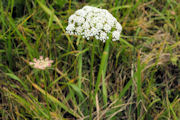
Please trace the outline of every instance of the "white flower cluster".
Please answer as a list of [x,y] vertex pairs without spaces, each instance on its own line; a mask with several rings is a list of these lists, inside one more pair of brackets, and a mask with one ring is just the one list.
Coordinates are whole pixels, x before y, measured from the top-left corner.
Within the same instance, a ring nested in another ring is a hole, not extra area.
[[80,35],[87,39],[88,41],[90,38],[91,37],[95,37],[95,38],[104,42],[108,39],[109,39],[108,34],[111,33],[112,35],[112,41],[114,41],[119,40],[121,31],[122,31],[122,27],[121,25],[107,10],[89,6],[86,6],[81,9],[77,10],[74,14],[70,16],[68,21],[68,25],[66,29],[66,32],[71,35]]

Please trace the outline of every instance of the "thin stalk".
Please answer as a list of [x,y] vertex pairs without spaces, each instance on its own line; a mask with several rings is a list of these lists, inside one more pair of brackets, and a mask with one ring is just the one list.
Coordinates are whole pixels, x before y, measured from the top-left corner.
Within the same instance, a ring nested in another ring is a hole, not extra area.
[[[107,105],[107,89],[105,79],[105,74],[103,70],[102,79],[102,85],[103,99],[104,105]],[[106,70],[106,69],[105,68],[105,70]]]
[[[96,97],[96,95],[98,91],[101,78],[103,73],[107,73],[106,72],[106,69],[108,56],[109,52],[109,47],[111,39],[111,35],[110,34],[108,41],[107,39],[106,43],[103,54],[101,60],[100,66],[98,74],[97,81],[95,87],[94,97],[95,95]],[[105,76],[106,74],[103,75]]]
[[71,2],[73,1],[69,0],[69,10],[71,10]]
[[46,84],[47,80],[46,82],[45,72],[43,70],[42,72],[43,76],[43,80],[45,89],[45,98],[47,106],[48,112],[49,120],[51,120],[50,109],[50,108],[47,95],[48,91],[47,90],[47,82]]
[[[107,55],[105,62],[106,60],[106,66],[105,64],[104,69],[102,75],[102,87],[103,91],[102,89],[103,95],[103,99],[104,105],[107,105],[107,89],[105,79],[107,66],[108,62],[107,63],[108,59],[108,57]],[[108,53],[109,55],[109,52]]]
[[6,40],[6,53],[7,59],[9,63],[9,68],[12,69],[13,68],[13,64],[12,53],[12,43],[11,38],[12,37],[8,36],[8,40]]
[[11,0],[11,18],[12,16],[14,4],[14,0]]
[[142,93],[141,88],[142,87],[141,82],[141,66],[140,61],[140,57],[138,54],[138,58],[137,69],[136,77],[137,81],[137,103],[138,105],[137,110],[137,114],[140,119],[140,112],[141,108],[140,104],[141,98],[142,95],[140,94]]
[[90,98],[89,98],[90,112],[90,118],[88,119],[92,120],[93,104],[92,99],[92,93],[94,85],[93,77],[93,73],[94,59],[95,47],[95,43],[96,39],[94,39],[93,42],[92,50],[91,55],[91,62],[90,71],[91,69],[90,74],[90,85],[89,83],[90,87],[90,91],[89,94]]
[[[82,54],[83,53],[79,54],[78,59],[78,74],[79,78],[78,81],[78,85],[79,89],[81,89],[82,79],[81,81],[82,77]],[[79,41],[78,49],[80,53],[82,51],[82,47],[83,41],[79,40],[82,38],[79,36],[77,41]]]

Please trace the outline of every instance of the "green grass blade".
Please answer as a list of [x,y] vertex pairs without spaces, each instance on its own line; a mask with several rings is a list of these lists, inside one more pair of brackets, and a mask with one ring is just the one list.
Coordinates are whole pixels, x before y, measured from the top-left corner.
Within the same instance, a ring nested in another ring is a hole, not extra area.
[[125,40],[121,38],[120,37],[120,42],[122,42],[128,46],[128,47],[133,48],[135,47],[129,43]]
[[12,27],[16,32],[19,36],[20,38],[24,43],[27,47],[29,54],[30,57],[33,58],[33,53],[34,53],[32,48],[28,41],[21,33],[18,29],[13,20],[11,17],[8,17],[9,22]]
[[82,99],[83,97],[83,95],[80,88],[73,84],[69,84],[74,90],[74,92],[75,90]]
[[133,82],[132,79],[128,81],[128,82],[120,93],[119,98],[120,100],[122,98],[132,85]]
[[19,81],[17,82],[21,83],[22,86],[27,90],[28,90],[28,86],[19,78],[14,74],[12,73],[6,73],[6,75],[13,79]]
[[111,8],[109,11],[111,12],[121,9],[127,8],[131,8],[133,6],[129,5],[122,5],[124,6],[119,6]]
[[61,28],[66,36],[72,48],[75,49],[73,44],[72,43],[71,39],[70,39],[69,35],[67,35],[65,30],[61,22],[55,14],[53,14],[53,12],[46,6],[38,0],[36,0],[42,9],[49,15],[53,15],[54,19]]
[[141,66],[140,59],[138,56],[137,67],[137,73],[136,71],[135,76],[137,83],[137,105],[138,103],[137,112],[137,116],[140,117],[140,111],[141,109],[140,102],[142,98],[142,92],[141,88],[142,90],[141,76],[142,67]]
[[66,111],[74,116],[78,118],[80,118],[80,116],[74,111],[70,108],[66,107],[66,105],[65,105],[54,97],[48,93],[45,92],[47,91],[45,91],[37,85],[34,83],[33,83],[30,81],[34,88],[35,88],[40,91],[43,95],[46,95],[47,93],[47,98],[53,102],[57,104]]
[[[107,62],[109,51],[109,47],[111,39],[111,35],[108,40],[106,42],[103,54],[101,60],[100,66],[97,79],[95,87],[94,95],[95,97],[99,89],[99,86],[102,76],[103,73],[106,73],[106,69],[105,71],[106,67],[104,66],[107,66]],[[105,77],[105,74],[104,75]]]

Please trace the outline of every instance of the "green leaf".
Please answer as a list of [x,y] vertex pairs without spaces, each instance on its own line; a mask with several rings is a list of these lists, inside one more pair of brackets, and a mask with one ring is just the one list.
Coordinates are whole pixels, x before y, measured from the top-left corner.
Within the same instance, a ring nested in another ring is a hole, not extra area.
[[12,73],[6,73],[6,75],[15,80],[16,80],[21,83],[22,86],[27,90],[28,90],[28,87],[27,86],[22,80]]
[[69,84],[80,96],[81,97],[83,98],[83,95],[80,88],[73,84]]

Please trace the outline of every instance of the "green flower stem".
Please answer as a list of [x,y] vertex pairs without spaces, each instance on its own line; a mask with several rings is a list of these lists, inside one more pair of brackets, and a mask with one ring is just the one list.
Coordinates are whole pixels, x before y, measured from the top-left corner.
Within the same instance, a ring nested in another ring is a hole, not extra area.
[[[82,54],[83,53],[79,54],[78,59],[78,74],[79,78],[78,81],[78,85],[79,89],[81,89],[82,79],[81,81],[82,77]],[[79,41],[78,49],[80,53],[82,51],[82,47],[83,41],[84,40],[80,41],[81,37],[79,36],[77,41]]]
[[92,120],[92,118],[93,107],[92,94],[94,85],[93,76],[93,71],[94,61],[95,47],[95,43],[96,39],[94,39],[93,42],[92,50],[91,55],[91,62],[90,66],[91,64],[90,69],[90,85],[89,83],[90,87],[89,96],[90,96],[89,100],[90,110],[90,118],[88,119]]
[[105,74],[106,68],[105,66],[102,76],[102,87],[103,91],[102,89],[103,95],[103,99],[104,105],[107,105],[107,91],[105,79]]
[[109,35],[109,38],[106,42],[106,43],[103,54],[101,60],[100,66],[97,79],[95,87],[95,90],[94,95],[95,97],[99,89],[99,86],[101,78],[105,78],[106,73],[105,75],[106,71],[107,63],[109,51],[109,47],[111,39],[111,35]]

